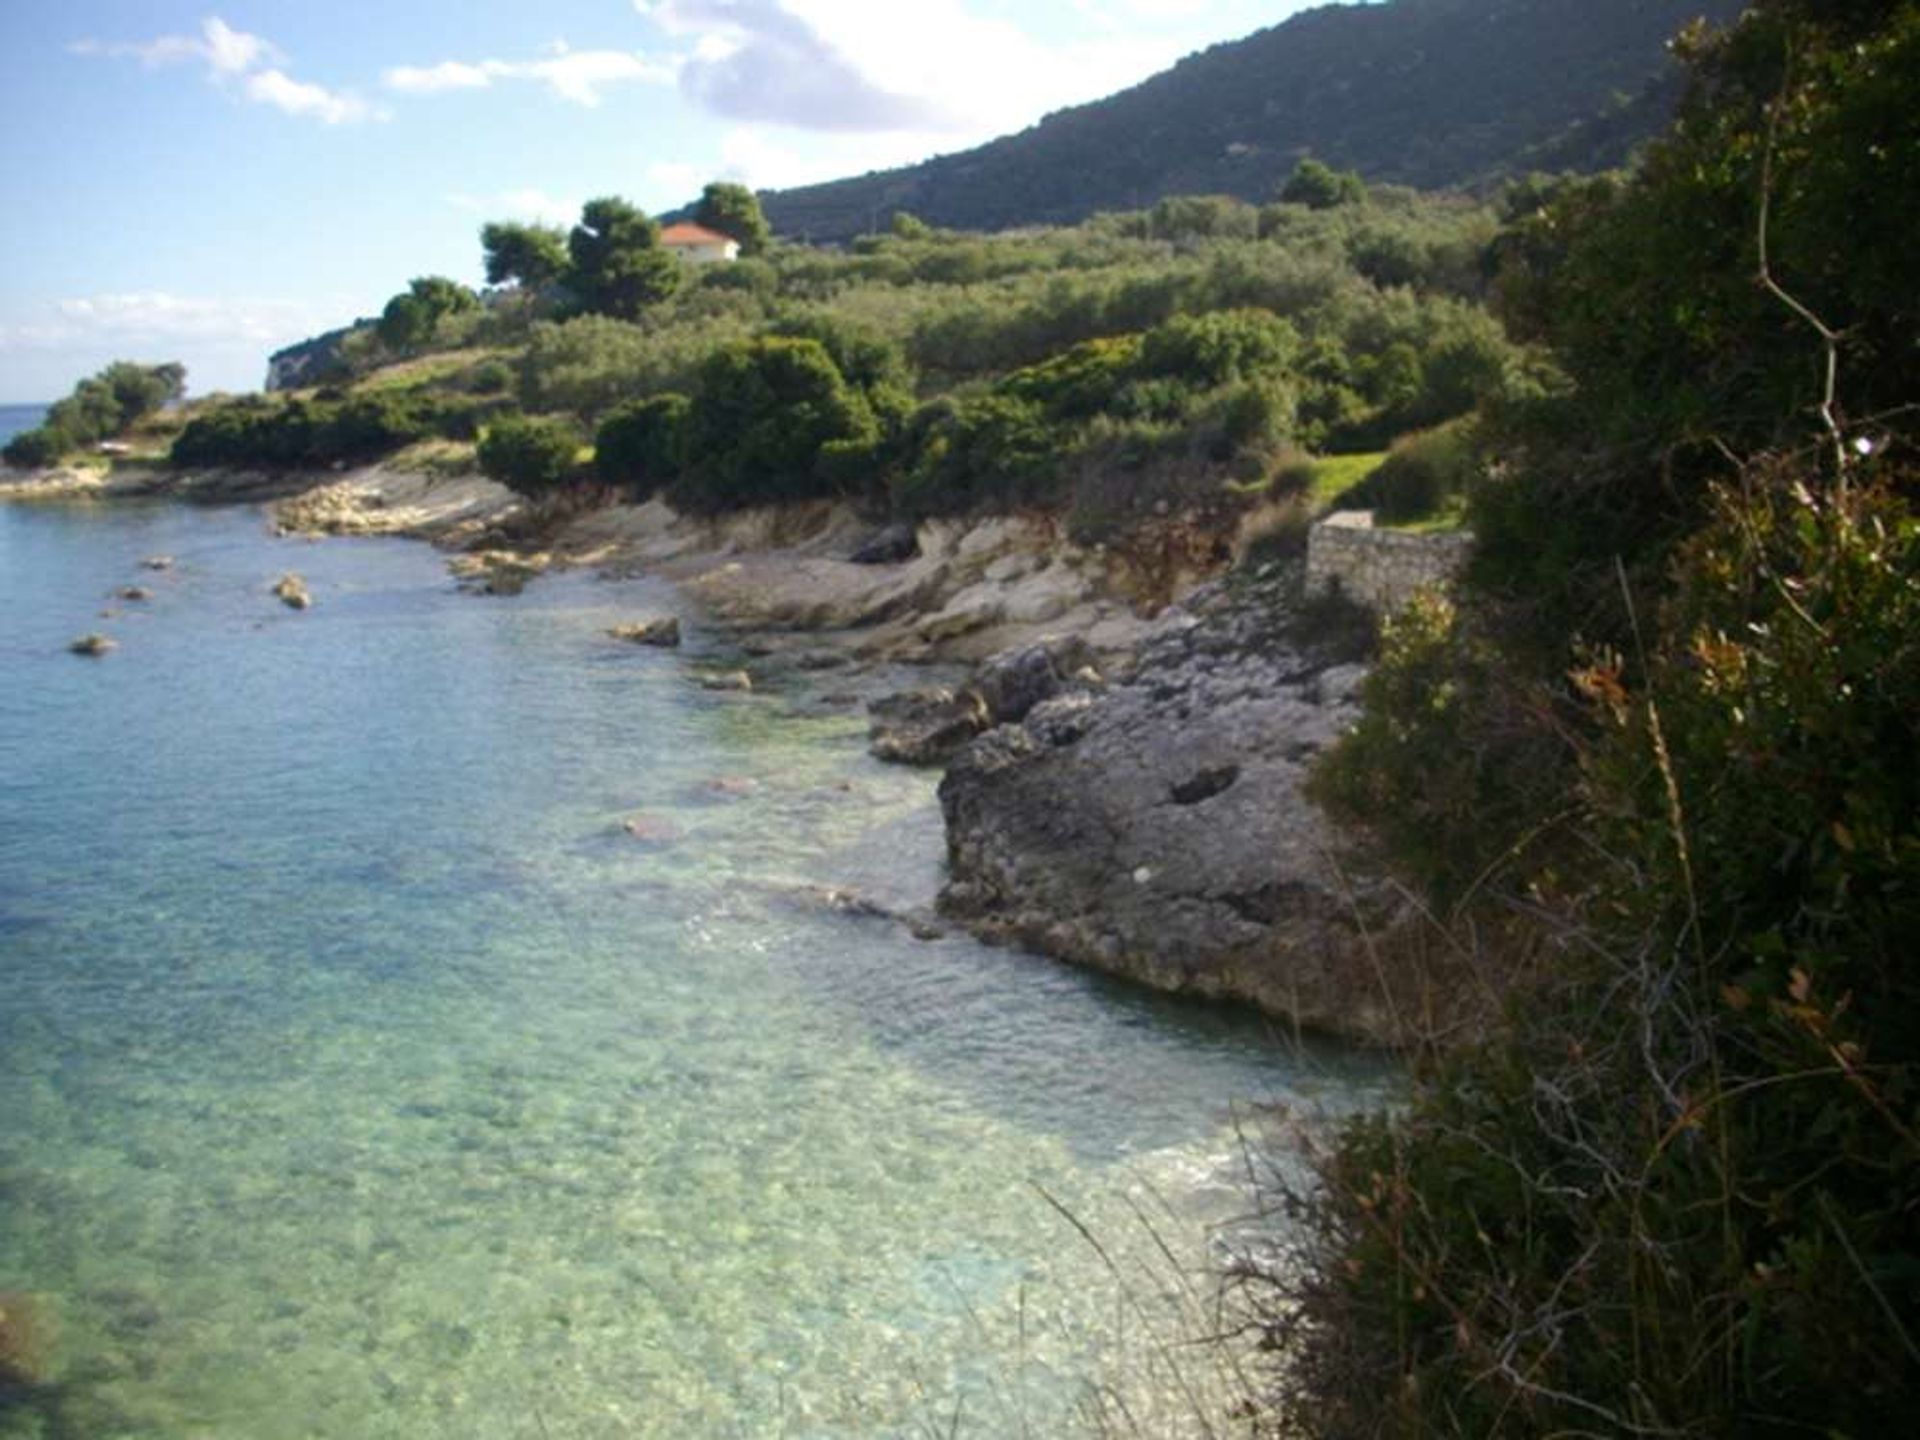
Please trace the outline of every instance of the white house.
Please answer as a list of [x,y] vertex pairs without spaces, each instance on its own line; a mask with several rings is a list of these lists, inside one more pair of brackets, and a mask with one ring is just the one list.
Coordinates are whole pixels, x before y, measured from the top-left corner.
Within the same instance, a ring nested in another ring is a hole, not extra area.
[[739,259],[740,243],[728,236],[692,223],[681,222],[665,227],[660,234],[660,243],[666,249],[695,264],[730,262]]

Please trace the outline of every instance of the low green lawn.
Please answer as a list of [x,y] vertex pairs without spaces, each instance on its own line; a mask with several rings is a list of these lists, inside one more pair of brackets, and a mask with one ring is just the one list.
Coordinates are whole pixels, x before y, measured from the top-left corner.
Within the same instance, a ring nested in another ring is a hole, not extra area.
[[1316,514],[1330,510],[1337,498],[1364,480],[1385,461],[1388,452],[1382,452],[1324,457],[1313,462],[1314,470],[1309,496],[1311,505]]

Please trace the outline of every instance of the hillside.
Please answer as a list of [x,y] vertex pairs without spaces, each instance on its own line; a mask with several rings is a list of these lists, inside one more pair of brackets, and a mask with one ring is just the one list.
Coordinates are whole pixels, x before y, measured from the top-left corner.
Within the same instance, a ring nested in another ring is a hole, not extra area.
[[1592,169],[1615,163],[1665,125],[1677,94],[1678,76],[1663,44],[1696,15],[1723,21],[1740,12],[1740,0],[1392,0],[1382,5],[1325,5],[1234,43],[1218,45],[1110,99],[1056,113],[1020,134],[920,165],[762,196],[767,213],[780,234],[817,241],[846,241],[903,210],[939,225],[969,230],[1077,221],[1097,211],[1138,208],[1168,194],[1215,193],[1266,200],[1306,153],[1377,180],[1435,189],[1526,169]]

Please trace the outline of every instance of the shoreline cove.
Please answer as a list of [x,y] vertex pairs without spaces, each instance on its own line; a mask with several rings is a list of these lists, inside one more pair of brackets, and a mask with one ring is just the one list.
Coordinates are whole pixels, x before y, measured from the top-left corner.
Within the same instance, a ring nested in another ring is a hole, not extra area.
[[[41,1383],[9,1394],[0,1433],[299,1436],[522,1435],[536,1412],[552,1435],[913,1434],[930,1415],[1071,1434],[1091,1384],[1117,1384],[1170,1435],[1197,1428],[1182,1386],[1229,1401],[1226,1355],[1170,1359],[1142,1317],[1116,1331],[1110,1276],[1041,1195],[1092,1227],[1146,1293],[1174,1297],[1244,1243],[1236,1133],[1274,1103],[1294,1114],[1373,1103],[1390,1080],[1374,1059],[1328,1047],[1281,1047],[1251,1018],[1169,1000],[973,942],[930,916],[941,848],[930,775],[868,759],[858,700],[906,677],[892,668],[775,663],[693,626],[683,652],[647,651],[609,637],[610,621],[680,602],[663,582],[559,573],[507,604],[461,597],[415,545],[309,546],[264,534],[258,511],[132,503],[0,510],[7,589],[38,607],[0,658],[11,675],[0,761],[18,825],[0,845],[0,929],[18,973],[0,1019],[5,1048],[0,1285],[53,1336]],[[61,632],[127,575],[150,593],[112,626],[127,643],[94,665],[59,654]],[[757,667],[753,692],[704,691],[690,674],[737,662]],[[1132,1207],[1147,1207],[1192,1272],[1171,1274]],[[315,602],[295,612],[267,590],[293,569]],[[1164,1326],[1203,1328],[1182,1304],[1154,1304]]]
[[[1366,874],[1358,837],[1343,834],[1302,792],[1308,767],[1354,718],[1364,674],[1350,616],[1314,614],[1293,566],[1264,566],[1251,581],[1229,571],[1232,546],[1170,522],[1129,548],[1075,546],[1052,517],[1036,514],[921,523],[905,556],[874,564],[851,559],[876,540],[876,527],[839,501],[777,506],[713,518],[682,516],[659,501],[530,505],[488,479],[374,465],[342,474],[55,470],[0,484],[0,504],[146,500],[262,507],[282,537],[394,537],[431,543],[463,590],[509,598],[540,577],[581,571],[610,582],[644,576],[671,583],[696,624],[737,647],[748,664],[695,677],[712,688],[751,687],[753,667],[901,667],[974,677],[904,691],[873,711],[905,708],[914,718],[902,729],[874,720],[876,756],[952,767],[942,788],[950,878],[939,898],[940,915],[978,937],[1173,993],[1248,1005],[1284,1027],[1391,1049],[1440,1033],[1473,1034],[1493,1003],[1428,936],[1430,927],[1395,886]],[[1024,669],[1008,703],[980,699]]]

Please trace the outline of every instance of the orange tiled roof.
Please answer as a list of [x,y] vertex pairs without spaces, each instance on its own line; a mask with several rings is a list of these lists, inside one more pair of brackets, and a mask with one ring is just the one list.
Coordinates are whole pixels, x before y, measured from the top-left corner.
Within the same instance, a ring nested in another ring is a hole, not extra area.
[[688,246],[725,245],[735,243],[732,237],[692,223],[682,222],[665,227],[661,232],[660,241],[663,246]]

